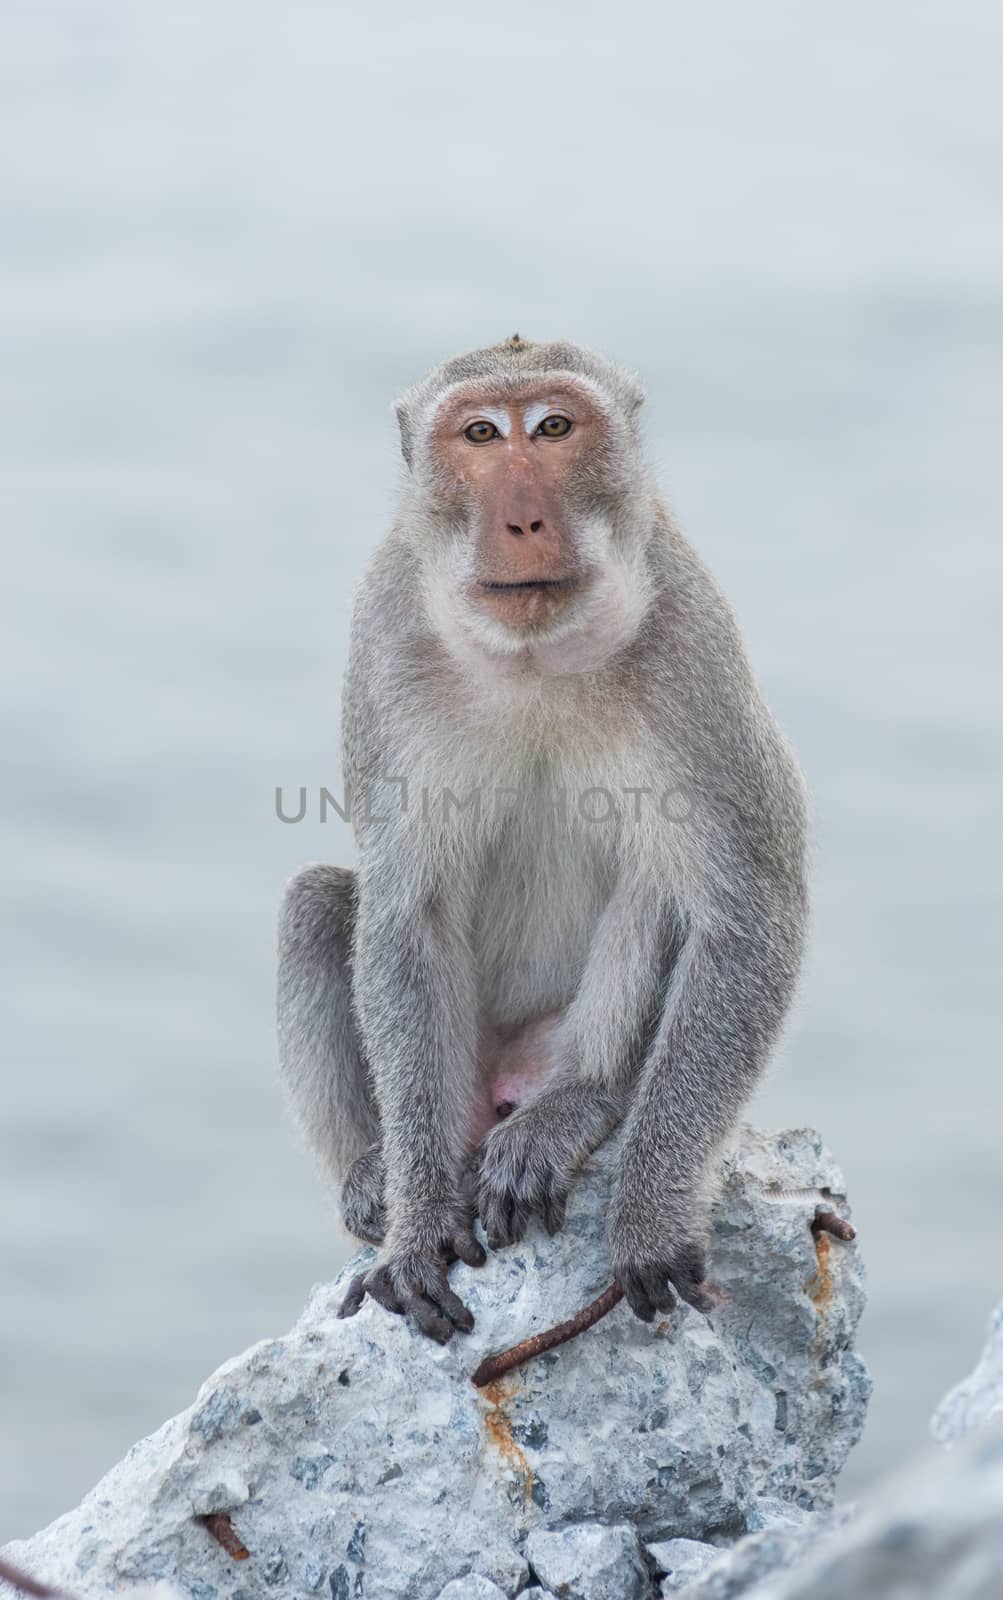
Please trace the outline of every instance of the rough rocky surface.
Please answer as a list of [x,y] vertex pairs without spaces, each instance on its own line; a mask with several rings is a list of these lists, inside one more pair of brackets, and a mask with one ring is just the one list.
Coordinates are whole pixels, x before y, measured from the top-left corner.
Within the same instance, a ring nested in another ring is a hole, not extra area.
[[[731,1298],[707,1319],[683,1305],[655,1326],[644,1326],[622,1304],[590,1332],[477,1392],[469,1377],[481,1358],[571,1315],[604,1287],[610,1275],[601,1242],[608,1192],[606,1164],[597,1159],[575,1188],[565,1231],[553,1241],[537,1231],[478,1271],[457,1265],[452,1281],[478,1318],[474,1333],[440,1349],[370,1302],[349,1322],[335,1316],[349,1276],[372,1254],[364,1251],[336,1283],[319,1287],[290,1335],[260,1344],[220,1368],[204,1385],[192,1407],[133,1448],[76,1510],[6,1553],[22,1567],[83,1597],[150,1579],[168,1579],[194,1600],[279,1600],[318,1595],[324,1600],[436,1600],[488,1600],[495,1587],[509,1597],[531,1584],[572,1600],[597,1595],[657,1592],[655,1566],[640,1545],[683,1539],[719,1544],[831,1504],[836,1477],[863,1424],[870,1382],[850,1343],[864,1300],[858,1248],[809,1231],[817,1204],[844,1210],[843,1178],[814,1132],[764,1134],[746,1130],[726,1157],[712,1245],[712,1276]],[[226,1554],[197,1518],[225,1512],[251,1555],[239,1563]],[[575,1576],[554,1554],[575,1538],[580,1552],[594,1542],[598,1560]],[[627,1588],[610,1589],[611,1534],[624,1560]]]
[[1003,1300],[991,1315],[988,1341],[974,1371],[945,1395],[932,1419],[931,1429],[935,1438],[944,1443],[956,1441],[994,1418],[1003,1419]]
[[824,1518],[810,1518],[801,1530],[774,1530],[743,1539],[706,1569],[696,1582],[682,1591],[686,1600],[729,1600],[740,1594],[748,1600],[841,1600],[850,1595],[894,1596],[894,1600],[999,1600],[1003,1593],[1003,1303],[992,1314],[989,1341],[975,1370],[944,1397],[932,1421],[934,1437],[952,1446],[884,1484],[871,1503],[851,1517],[841,1514],[827,1532]]

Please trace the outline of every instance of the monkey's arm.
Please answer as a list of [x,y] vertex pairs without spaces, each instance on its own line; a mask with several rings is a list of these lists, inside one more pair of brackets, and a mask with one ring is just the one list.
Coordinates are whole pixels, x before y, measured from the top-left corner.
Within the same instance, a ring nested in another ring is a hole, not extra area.
[[393,1313],[411,1312],[423,1332],[444,1343],[456,1327],[469,1331],[474,1318],[448,1286],[447,1267],[457,1256],[472,1266],[484,1263],[484,1252],[472,1233],[470,1210],[460,1195],[460,1170],[469,1124],[476,1040],[475,996],[471,964],[458,909],[434,883],[418,882],[392,847],[366,851],[360,871],[360,893],[354,979],[355,1002],[379,1105],[386,1179],[387,1234],[378,1264],[353,1282],[341,1314],[355,1313],[367,1292]]
[[792,998],[800,962],[806,918],[800,790],[792,774],[786,807],[731,806],[702,853],[718,866],[704,886],[706,897],[690,916],[687,933],[669,985],[662,1014],[628,1115],[608,1229],[611,1264],[634,1311],[646,1321],[675,1304],[670,1283],[689,1301],[703,1307],[704,1264],[702,1186],[709,1159],[738,1116],[752,1090]]

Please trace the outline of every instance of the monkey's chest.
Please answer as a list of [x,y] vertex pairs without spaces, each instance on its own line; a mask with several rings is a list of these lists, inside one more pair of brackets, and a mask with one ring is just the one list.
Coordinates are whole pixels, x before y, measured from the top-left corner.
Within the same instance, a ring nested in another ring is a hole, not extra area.
[[593,822],[558,813],[513,818],[486,849],[479,877],[473,933],[482,1015],[504,1025],[559,1009],[569,1002],[578,986],[598,919],[613,890],[616,858],[615,822]]

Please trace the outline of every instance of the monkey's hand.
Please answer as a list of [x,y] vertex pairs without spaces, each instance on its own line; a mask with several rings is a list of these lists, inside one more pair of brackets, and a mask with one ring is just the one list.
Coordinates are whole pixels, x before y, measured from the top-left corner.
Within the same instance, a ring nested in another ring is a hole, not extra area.
[[651,1323],[657,1313],[673,1311],[677,1294],[700,1311],[706,1313],[719,1303],[722,1295],[706,1282],[706,1252],[696,1225],[653,1215],[650,1201],[627,1190],[622,1180],[619,1191],[615,1196],[606,1234],[612,1270],[636,1316]]
[[468,1333],[474,1326],[474,1317],[448,1284],[448,1266],[458,1258],[471,1266],[482,1266],[487,1256],[473,1234],[470,1217],[455,1207],[445,1213],[432,1213],[409,1224],[406,1237],[389,1241],[376,1265],[353,1279],[339,1312],[341,1319],[357,1314],[367,1294],[393,1314],[410,1314],[421,1331],[439,1343],[448,1343],[455,1329]]
[[344,1180],[341,1191],[341,1211],[343,1223],[347,1231],[372,1244],[382,1244],[387,1227],[384,1194],[385,1172],[381,1146],[377,1141],[353,1162]]
[[474,1157],[479,1212],[492,1250],[521,1240],[532,1212],[541,1212],[546,1230],[553,1236],[563,1225],[573,1173],[611,1131],[623,1110],[620,1102],[595,1086],[578,1080],[545,1087],[537,1096],[490,1131]]

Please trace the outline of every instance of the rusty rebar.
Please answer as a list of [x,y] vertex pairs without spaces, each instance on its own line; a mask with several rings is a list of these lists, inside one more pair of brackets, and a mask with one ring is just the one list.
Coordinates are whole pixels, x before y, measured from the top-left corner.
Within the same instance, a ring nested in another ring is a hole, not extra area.
[[523,1363],[566,1342],[590,1328],[616,1306],[623,1297],[624,1290],[615,1280],[593,1301],[569,1319],[523,1341],[499,1354],[485,1358],[472,1374],[472,1384],[481,1389]]
[[810,1226],[812,1233],[816,1235],[821,1232],[825,1232],[841,1240],[848,1242],[853,1240],[856,1236],[856,1231],[850,1223],[830,1210],[818,1209]]
[[229,1515],[221,1512],[201,1516],[196,1519],[203,1524],[211,1535],[234,1561],[242,1561],[247,1559],[250,1553],[233,1527]]

